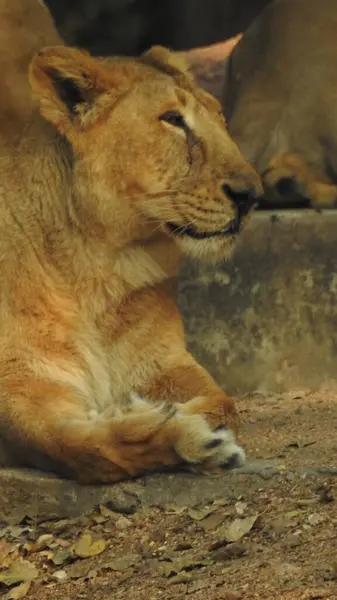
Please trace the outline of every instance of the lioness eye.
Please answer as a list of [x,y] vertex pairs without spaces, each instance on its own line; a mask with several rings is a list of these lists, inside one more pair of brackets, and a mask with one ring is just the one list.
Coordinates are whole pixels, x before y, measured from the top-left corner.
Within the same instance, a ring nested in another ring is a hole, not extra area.
[[189,130],[187,125],[183,117],[179,112],[175,111],[168,111],[161,116],[160,119],[168,123],[173,126],[180,128],[186,131],[188,131]]

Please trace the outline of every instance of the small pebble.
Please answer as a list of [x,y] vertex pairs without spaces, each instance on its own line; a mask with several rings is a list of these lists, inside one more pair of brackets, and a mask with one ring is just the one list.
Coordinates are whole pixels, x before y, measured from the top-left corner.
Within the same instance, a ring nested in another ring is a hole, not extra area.
[[247,503],[243,502],[237,502],[235,505],[235,510],[238,516],[243,516],[247,509]]
[[52,580],[61,582],[66,580],[67,579],[67,575],[66,571],[62,570],[57,570],[56,572],[55,570],[51,576],[51,578]]
[[116,528],[117,529],[121,531],[126,529],[132,525],[132,522],[127,518],[123,516],[121,516],[116,522],[115,524]]

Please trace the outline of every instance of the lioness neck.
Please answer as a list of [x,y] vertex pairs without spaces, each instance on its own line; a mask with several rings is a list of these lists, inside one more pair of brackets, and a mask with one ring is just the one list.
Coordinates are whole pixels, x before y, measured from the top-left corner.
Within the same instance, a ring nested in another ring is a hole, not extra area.
[[[90,176],[74,158],[69,144],[46,123],[39,120],[31,125],[29,132],[17,148],[17,163],[20,167],[19,188],[15,203],[10,208],[24,235],[22,240],[25,246],[31,245],[30,261],[37,257],[40,264],[56,269],[61,276],[83,300],[83,290],[90,281],[96,281],[95,290],[101,289],[97,282],[109,283],[113,288],[112,295],[118,287],[120,298],[129,292],[160,283],[176,275],[180,264],[180,252],[174,242],[154,225],[139,221],[139,216],[133,213],[132,205],[116,191],[102,189],[100,195],[91,191]],[[28,195],[24,190],[33,190]]]

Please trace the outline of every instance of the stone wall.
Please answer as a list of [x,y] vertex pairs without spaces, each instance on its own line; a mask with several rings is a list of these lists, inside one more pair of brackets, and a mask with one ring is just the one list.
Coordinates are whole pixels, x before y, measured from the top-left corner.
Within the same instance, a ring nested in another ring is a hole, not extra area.
[[256,212],[248,226],[243,232],[231,261],[212,267],[206,264],[188,263],[183,270],[180,285],[180,305],[184,315],[188,341],[192,352],[230,394],[241,394],[256,390],[281,392],[293,389],[336,387],[337,315],[336,221],[337,211],[325,211],[319,214],[315,211],[303,210],[267,211]]

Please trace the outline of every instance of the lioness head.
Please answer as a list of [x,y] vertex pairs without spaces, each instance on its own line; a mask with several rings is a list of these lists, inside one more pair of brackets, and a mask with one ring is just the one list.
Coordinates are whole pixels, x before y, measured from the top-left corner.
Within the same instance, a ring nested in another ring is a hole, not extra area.
[[174,238],[184,252],[195,257],[207,259],[221,259],[228,254],[251,209],[261,193],[259,177],[242,156],[227,132],[218,102],[211,96],[197,87],[178,57],[161,47],[153,48],[138,59],[121,58],[97,59],[78,49],[61,46],[43,49],[33,60],[30,69],[30,83],[40,103],[41,114],[70,142],[75,159],[74,172],[79,188],[85,182],[85,195],[97,197],[97,211],[104,205],[105,220],[114,223],[114,212],[123,212],[125,222],[136,238],[143,229],[161,229]]

